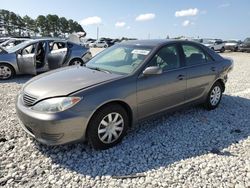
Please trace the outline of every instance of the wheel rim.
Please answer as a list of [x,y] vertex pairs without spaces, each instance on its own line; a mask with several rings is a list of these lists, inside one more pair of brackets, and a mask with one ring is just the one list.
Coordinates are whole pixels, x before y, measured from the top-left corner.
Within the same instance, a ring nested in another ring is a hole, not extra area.
[[221,95],[221,90],[219,86],[215,86],[212,91],[210,97],[210,102],[212,106],[213,106],[217,105],[220,99]]
[[6,79],[11,77],[12,73],[10,68],[4,65],[1,65],[0,68],[0,78],[2,79]]
[[110,113],[102,119],[98,127],[98,136],[101,141],[106,144],[108,144],[112,143],[118,139],[122,133],[124,128],[124,122],[123,118],[120,114],[116,112],[111,112],[113,113]]
[[81,65],[81,61],[76,60],[76,61],[73,62],[72,65]]

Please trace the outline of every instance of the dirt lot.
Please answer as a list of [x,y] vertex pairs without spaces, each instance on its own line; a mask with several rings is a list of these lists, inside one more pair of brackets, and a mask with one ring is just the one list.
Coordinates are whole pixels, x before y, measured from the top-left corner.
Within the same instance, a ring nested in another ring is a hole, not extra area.
[[[28,76],[19,76],[11,81],[0,81],[0,187],[109,187],[217,187],[235,187],[239,188],[250,187],[250,53],[223,53],[222,56],[234,58],[235,63],[234,70],[230,73],[224,96],[218,109],[209,112],[200,107],[192,107],[180,111],[139,123],[136,127],[132,128],[122,143],[116,147],[103,151],[94,151],[88,145],[80,144],[52,147],[45,146],[38,143],[24,132],[19,125],[15,110],[15,97],[24,83],[32,77]],[[102,49],[91,49],[94,54]]]

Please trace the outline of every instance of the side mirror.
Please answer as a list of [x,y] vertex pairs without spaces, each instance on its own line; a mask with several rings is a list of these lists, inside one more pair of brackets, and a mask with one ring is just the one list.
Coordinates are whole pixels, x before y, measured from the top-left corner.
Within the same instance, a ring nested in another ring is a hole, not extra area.
[[161,70],[163,69],[157,66],[149,66],[151,67],[147,67],[143,72],[143,75],[157,75],[162,74],[163,71]]

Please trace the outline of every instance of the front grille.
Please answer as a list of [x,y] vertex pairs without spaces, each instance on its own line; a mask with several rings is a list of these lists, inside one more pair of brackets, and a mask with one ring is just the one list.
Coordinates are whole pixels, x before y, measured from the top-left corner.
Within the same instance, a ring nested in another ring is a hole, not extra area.
[[23,103],[27,106],[31,106],[36,102],[37,98],[31,96],[25,93],[23,95]]

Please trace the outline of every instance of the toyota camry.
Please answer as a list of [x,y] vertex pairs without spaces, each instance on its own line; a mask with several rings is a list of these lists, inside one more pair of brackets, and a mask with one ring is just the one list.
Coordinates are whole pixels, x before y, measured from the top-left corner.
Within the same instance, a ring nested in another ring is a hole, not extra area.
[[49,145],[55,145],[87,140],[95,149],[106,149],[119,143],[125,135],[127,130],[141,120],[156,114],[162,113],[191,104],[203,104],[209,110],[215,109],[220,103],[229,73],[233,66],[232,60],[224,58],[204,45],[195,42],[176,40],[138,40],[121,43],[108,48],[94,57],[84,66],[71,66],[45,73],[35,77],[25,84],[18,95],[16,105],[17,113],[21,121],[21,125],[26,132],[42,143]]

